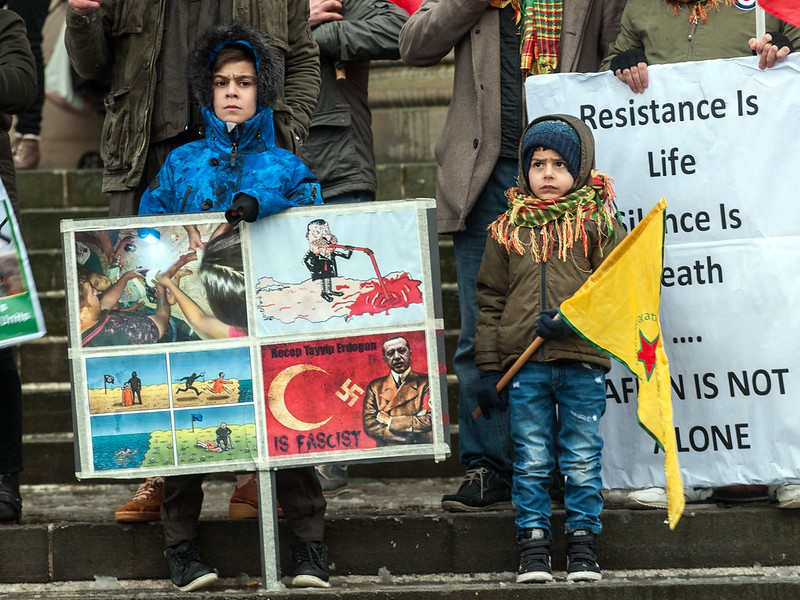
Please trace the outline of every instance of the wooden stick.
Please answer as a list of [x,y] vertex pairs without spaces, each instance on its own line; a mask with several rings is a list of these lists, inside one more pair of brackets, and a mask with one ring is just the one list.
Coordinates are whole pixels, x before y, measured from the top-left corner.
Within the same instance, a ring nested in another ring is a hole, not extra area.
[[[513,377],[528,360],[531,356],[542,344],[545,340],[542,338],[537,336],[529,346],[504,375],[498,383],[496,387],[499,394],[508,384]],[[473,418],[480,418],[483,412],[479,406],[473,413]]]
[[[508,384],[513,377],[528,360],[539,347],[544,343],[545,339],[537,336],[523,353],[508,370],[497,384],[496,389],[499,394]],[[479,406],[473,413],[473,418],[478,418],[482,415],[482,411]],[[559,320],[562,318],[558,313],[553,320]]]

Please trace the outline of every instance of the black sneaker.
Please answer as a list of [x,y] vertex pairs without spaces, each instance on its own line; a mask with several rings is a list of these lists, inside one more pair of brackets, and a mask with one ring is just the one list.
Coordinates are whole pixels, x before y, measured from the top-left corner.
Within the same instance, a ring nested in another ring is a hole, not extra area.
[[520,564],[516,583],[543,583],[552,581],[553,577],[551,568],[550,541],[548,533],[541,529],[524,529],[518,537],[518,543],[520,551]]
[[216,581],[218,577],[216,570],[209,567],[202,562],[202,557],[197,543],[193,540],[183,542],[174,547],[165,549],[165,556],[168,564],[173,585],[182,591],[193,591]]
[[291,583],[292,587],[310,587],[325,588],[330,587],[327,556],[327,548],[323,542],[306,542],[298,541],[291,547],[291,554],[294,566],[294,575]]
[[442,508],[447,511],[454,512],[472,512],[486,510],[495,510],[506,506],[511,507],[511,490],[509,484],[493,471],[484,467],[478,467],[467,471],[457,494],[442,496]]
[[588,530],[580,529],[567,534],[567,581],[577,582],[584,581],[597,581],[602,579],[601,571],[596,559],[596,544],[598,535]]

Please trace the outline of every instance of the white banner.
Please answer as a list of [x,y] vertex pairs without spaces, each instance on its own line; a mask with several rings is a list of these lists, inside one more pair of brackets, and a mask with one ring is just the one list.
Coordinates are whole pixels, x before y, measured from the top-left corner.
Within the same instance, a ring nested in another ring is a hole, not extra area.
[[[795,54],[774,69],[759,71],[756,57],[649,66],[649,86],[643,94],[634,94],[610,73],[537,76],[526,80],[529,119],[554,112],[576,115],[592,128],[596,142],[597,169],[614,177],[618,205],[628,230],[664,195],[668,204],[665,264],[662,281],[661,323],[672,377],[674,418],[681,470],[685,487],[800,481],[800,358],[797,350],[798,266],[800,262],[800,227],[798,223],[798,149],[800,137],[800,58]],[[627,488],[664,484],[663,453],[655,451],[654,441],[636,424],[636,379],[616,362],[608,379],[608,409],[602,425],[605,442],[603,469],[604,488]]]

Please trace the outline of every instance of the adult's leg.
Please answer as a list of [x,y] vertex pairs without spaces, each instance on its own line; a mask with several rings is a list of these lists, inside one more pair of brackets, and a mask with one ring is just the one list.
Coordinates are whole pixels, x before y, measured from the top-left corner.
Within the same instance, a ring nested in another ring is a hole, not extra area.
[[4,433],[0,438],[0,473],[20,473],[23,469],[22,426],[22,396],[20,379],[15,362],[13,348],[8,347],[0,349],[0,381],[3,391],[0,395],[0,420],[3,424]]
[[509,412],[495,412],[489,420],[483,418],[475,419],[472,415],[478,406],[475,392],[479,376],[474,363],[474,340],[478,310],[476,294],[477,277],[487,237],[486,227],[508,208],[504,190],[513,186],[517,173],[517,165],[515,160],[500,158],[492,175],[466,221],[466,230],[453,234],[461,324],[457,348],[453,361],[454,370],[459,382],[459,438],[460,460],[469,469],[485,467],[502,477],[510,486],[512,458],[509,430]]
[[35,100],[26,110],[19,114],[15,128],[18,133],[23,134],[39,135],[41,131],[41,121],[45,95],[44,72],[44,63],[42,49],[42,31],[49,9],[50,0],[7,0],[7,8],[15,12],[21,16],[25,23],[27,31],[27,36],[34,59],[37,73],[37,94]]

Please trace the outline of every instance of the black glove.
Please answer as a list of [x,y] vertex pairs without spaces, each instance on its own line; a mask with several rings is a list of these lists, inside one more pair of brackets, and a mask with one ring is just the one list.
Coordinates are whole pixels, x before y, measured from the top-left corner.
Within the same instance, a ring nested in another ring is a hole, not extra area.
[[639,49],[629,49],[617,54],[610,62],[610,69],[614,74],[618,70],[622,70],[636,66],[641,62],[648,64],[649,63],[643,50]]
[[478,372],[480,376],[476,390],[477,400],[483,416],[487,419],[491,419],[491,412],[494,410],[505,411],[508,406],[508,391],[505,389],[498,393],[496,388],[498,383],[502,379],[503,373],[498,371],[486,371],[482,370]]
[[235,225],[242,220],[251,223],[257,219],[258,215],[258,201],[253,197],[244,193],[238,193],[235,197],[233,202],[229,208],[225,211],[225,215],[226,219],[231,225]]
[[541,337],[546,340],[557,340],[565,338],[572,333],[572,330],[563,319],[554,319],[558,313],[557,309],[549,309],[540,313],[535,335]]
[[778,47],[779,50],[784,47],[788,47],[791,54],[794,50],[790,41],[787,36],[782,33],[778,31],[772,31],[768,32],[771,36],[772,39],[770,43]]

